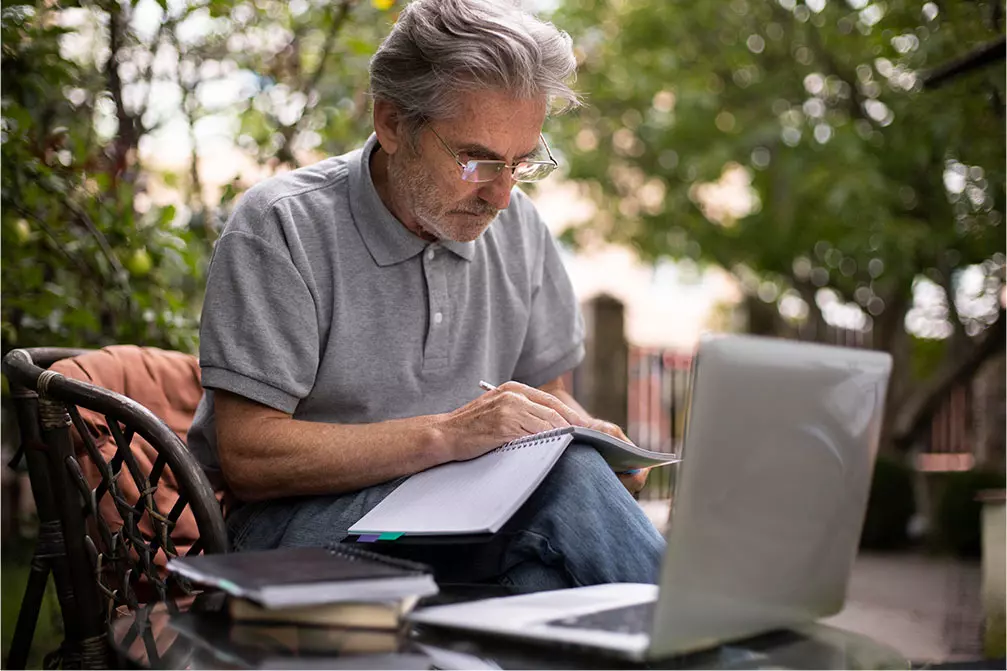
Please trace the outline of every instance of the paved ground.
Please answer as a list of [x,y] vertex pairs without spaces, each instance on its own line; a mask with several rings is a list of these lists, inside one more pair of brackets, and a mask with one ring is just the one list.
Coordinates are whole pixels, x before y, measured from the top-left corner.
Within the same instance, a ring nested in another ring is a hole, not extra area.
[[[981,612],[980,593],[981,573],[979,563],[910,554],[861,553],[855,563],[848,591],[846,606],[840,614],[824,620],[827,624],[867,635],[875,640],[887,643],[915,663],[947,662],[981,658]],[[644,510],[660,529],[667,520],[667,503],[659,501],[642,501]]]
[[861,553],[855,564],[848,591],[846,608],[839,614],[824,621],[829,624],[865,634],[890,645],[914,662],[943,662],[982,658],[980,593],[981,573],[979,563],[909,554],[889,554]]

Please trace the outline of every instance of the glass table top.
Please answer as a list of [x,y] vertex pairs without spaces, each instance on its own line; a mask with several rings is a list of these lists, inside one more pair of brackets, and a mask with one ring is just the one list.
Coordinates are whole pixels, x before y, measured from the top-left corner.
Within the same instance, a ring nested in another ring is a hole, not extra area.
[[109,633],[112,645],[123,664],[143,668],[235,668],[474,669],[606,669],[616,668],[793,669],[909,669],[908,661],[890,647],[858,634],[815,623],[792,629],[769,633],[697,653],[644,663],[635,663],[581,648],[550,646],[439,629],[402,627],[399,631],[237,623],[230,620],[221,593],[199,596],[188,610],[173,612],[162,602],[127,612],[112,623]]

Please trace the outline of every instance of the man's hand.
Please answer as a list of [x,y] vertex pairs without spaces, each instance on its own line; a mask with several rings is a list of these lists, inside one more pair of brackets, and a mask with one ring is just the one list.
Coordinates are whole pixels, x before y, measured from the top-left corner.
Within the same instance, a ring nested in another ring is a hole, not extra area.
[[[462,460],[476,457],[506,442],[534,433],[573,425],[594,429],[628,442],[632,442],[618,425],[594,418],[574,408],[548,392],[513,381],[509,381],[484,394],[462,407],[446,415],[442,429],[451,448],[451,460]],[[646,483],[649,469],[642,469],[616,475],[630,493],[638,493]]]
[[[646,484],[650,469],[638,469],[633,471],[629,471],[622,473],[617,473],[618,478],[630,493],[634,494],[640,492]],[[633,443],[620,427],[613,423],[598,419],[591,418],[587,427],[615,437],[626,442]]]
[[526,435],[573,425],[587,426],[589,420],[549,393],[512,381],[500,385],[497,389],[485,393],[469,403],[444,416],[441,428],[450,447],[452,460],[463,460],[476,457],[504,443]]

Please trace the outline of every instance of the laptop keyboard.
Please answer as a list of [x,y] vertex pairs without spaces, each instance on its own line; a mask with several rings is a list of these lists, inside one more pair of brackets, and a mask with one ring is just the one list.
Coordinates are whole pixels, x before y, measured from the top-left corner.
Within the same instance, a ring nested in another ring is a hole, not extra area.
[[649,634],[656,602],[648,602],[571,617],[560,618],[546,623],[551,626],[598,630],[629,634]]

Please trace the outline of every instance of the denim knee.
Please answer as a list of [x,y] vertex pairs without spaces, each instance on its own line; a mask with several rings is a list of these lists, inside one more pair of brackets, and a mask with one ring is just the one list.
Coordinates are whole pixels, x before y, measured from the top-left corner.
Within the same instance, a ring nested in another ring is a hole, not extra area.
[[583,503],[596,499],[610,503],[614,500],[625,502],[634,500],[602,456],[593,447],[574,443],[568,447],[548,477],[546,483],[558,488],[558,493],[563,493],[575,498]]
[[296,508],[290,500],[283,499],[246,503],[231,511],[225,520],[231,547],[235,551],[272,549],[278,547],[288,524],[296,512]]
[[[588,446],[571,445],[529,501],[508,524],[508,530],[532,532],[548,540],[549,546],[562,557],[562,566],[575,584],[593,584],[611,582],[655,582],[665,545],[663,538],[597,451]],[[542,563],[557,565],[553,560]]]

